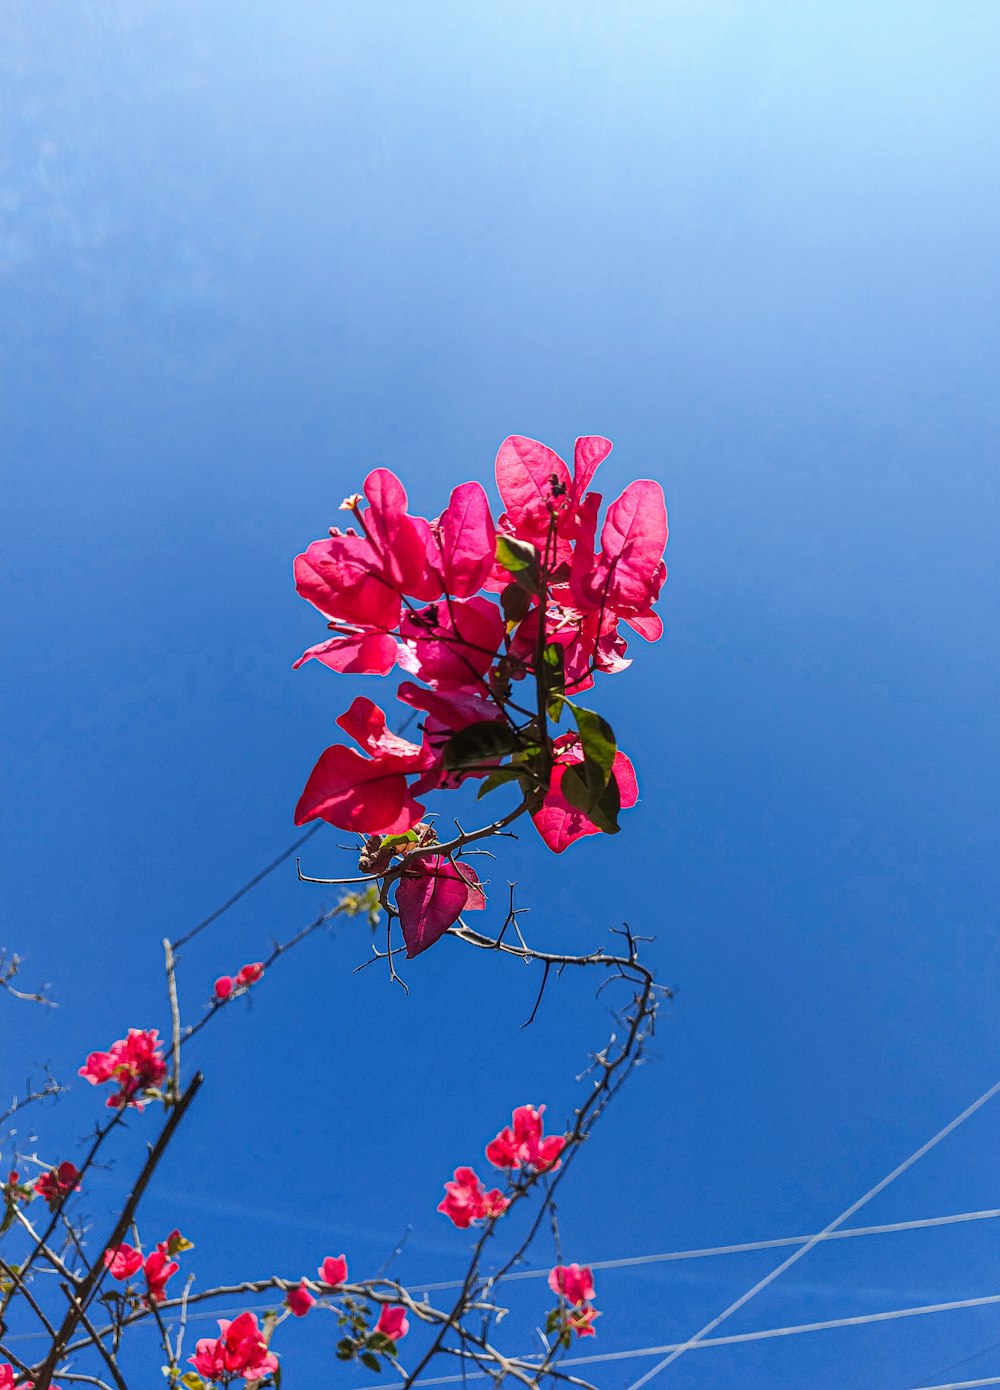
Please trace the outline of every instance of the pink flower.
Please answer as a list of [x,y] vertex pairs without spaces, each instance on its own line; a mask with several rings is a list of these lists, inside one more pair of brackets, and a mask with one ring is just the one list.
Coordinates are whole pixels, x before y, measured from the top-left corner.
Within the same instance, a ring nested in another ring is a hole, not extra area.
[[215,982],[214,989],[215,996],[219,1001],[223,1001],[231,995],[235,986],[234,978],[227,975],[219,977]]
[[130,1029],[126,1038],[116,1041],[108,1052],[97,1052],[89,1054],[85,1066],[79,1069],[79,1074],[95,1085],[114,1080],[118,1087],[118,1091],[107,1099],[106,1106],[118,1109],[131,1105],[141,1111],[143,1107],[142,1101],[135,1098],[145,1091],[158,1088],[166,1077],[168,1068],[160,1051],[157,1030]]
[[317,1300],[310,1292],[304,1279],[297,1287],[287,1292],[285,1302],[289,1309],[296,1318],[304,1317],[315,1304]]
[[435,943],[457,920],[463,911],[485,908],[485,897],[475,872],[468,864],[455,862],[439,855],[427,854],[412,860],[405,868],[396,890],[396,902],[408,958],[414,957]]
[[575,1305],[586,1303],[594,1297],[595,1291],[591,1269],[574,1263],[568,1266],[558,1265],[553,1268],[548,1277],[548,1283],[553,1292],[565,1298],[570,1304]]
[[375,1330],[381,1333],[397,1344],[409,1332],[409,1325],[404,1307],[399,1305],[383,1305],[381,1309]]
[[505,633],[504,619],[498,606],[483,596],[443,604],[435,603],[417,611],[408,611],[402,618],[399,629],[402,640],[398,656],[399,666],[435,689],[445,690],[475,687],[493,663]]
[[259,981],[264,972],[265,968],[262,961],[243,965],[238,972],[236,979],[236,985],[246,988]]
[[144,1271],[147,1283],[149,1299],[154,1303],[158,1303],[165,1297],[167,1280],[181,1267],[176,1261],[170,1260],[164,1249],[159,1246],[145,1258]]
[[342,1253],[339,1257],[326,1256],[318,1270],[320,1277],[325,1284],[335,1287],[347,1282],[348,1276],[348,1266],[345,1257]]
[[525,1167],[541,1172],[553,1170],[559,1166],[559,1157],[566,1144],[566,1136],[556,1135],[543,1138],[543,1106],[536,1108],[528,1106],[519,1107],[512,1112],[512,1127],[505,1127],[486,1148],[486,1158],[496,1167],[509,1170]]
[[431,526],[440,554],[440,568],[445,592],[460,599],[470,597],[480,589],[492,571],[495,548],[495,530],[485,492],[479,482],[466,482],[452,491],[448,507]]
[[34,1191],[46,1201],[51,1208],[56,1208],[73,1190],[80,1191],[78,1180],[81,1174],[71,1161],[63,1161],[54,1169],[40,1175],[33,1183]]
[[166,1257],[171,1258],[177,1254],[186,1252],[194,1248],[192,1242],[185,1238],[176,1227],[164,1240],[157,1242],[156,1248]]
[[247,1381],[259,1380],[278,1371],[278,1360],[268,1349],[255,1315],[245,1311],[233,1321],[219,1320],[220,1336],[216,1339],[202,1339],[197,1342],[195,1355],[188,1360],[202,1376],[210,1380],[228,1382],[237,1374]]
[[454,1180],[444,1183],[446,1195],[436,1209],[447,1216],[458,1229],[467,1229],[473,1222],[502,1215],[510,1203],[497,1188],[487,1192],[474,1170],[468,1167],[458,1167],[454,1173]]
[[432,760],[422,749],[387,731],[384,712],[364,697],[358,697],[336,722],[365,748],[370,756],[366,758],[344,745],[333,745],[325,750],[311,773],[296,809],[295,822],[298,826],[318,817],[342,829],[368,834],[404,832],[420,821],[424,809],[409,793],[405,776],[425,769]]
[[335,622],[353,625],[364,631],[388,633],[399,623],[402,595],[409,594],[426,602],[442,594],[441,580],[430,561],[440,556],[427,520],[407,515],[407,496],[399,480],[387,469],[375,469],[364,482],[364,492],[370,507],[355,514],[365,533],[359,536],[351,527],[343,535],[334,527],[328,540],[315,541],[294,563],[297,592]]
[[[5,1363],[0,1366],[0,1390],[12,1390],[16,1383],[19,1390],[33,1390],[34,1382],[29,1380],[22,1380],[15,1382],[15,1373],[13,1368],[9,1363]],[[58,1390],[58,1387],[52,1387],[52,1390]]]
[[137,1272],[143,1266],[143,1257],[141,1252],[127,1243],[122,1243],[116,1247],[105,1250],[103,1258],[105,1265],[114,1279],[124,1282]]

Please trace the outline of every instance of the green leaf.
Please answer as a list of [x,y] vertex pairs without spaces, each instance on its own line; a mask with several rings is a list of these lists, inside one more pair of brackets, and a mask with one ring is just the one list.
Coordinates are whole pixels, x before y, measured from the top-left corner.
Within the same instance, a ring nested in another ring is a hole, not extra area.
[[565,685],[564,665],[565,655],[563,647],[557,643],[551,643],[545,646],[542,653],[545,685],[548,697],[547,710],[549,717],[557,723],[560,718],[564,699]]
[[344,1338],[336,1344],[336,1354],[338,1358],[345,1361],[353,1359],[355,1348],[353,1341],[349,1338]]
[[362,1352],[360,1356],[360,1361],[369,1369],[376,1373],[380,1373],[382,1368],[380,1363],[376,1356],[369,1352]]
[[594,764],[602,770],[605,786],[611,776],[611,772],[617,749],[615,735],[610,725],[597,713],[578,706],[567,701],[573,711],[586,760]]
[[539,593],[540,587],[541,566],[538,551],[533,545],[508,536],[496,535],[496,559],[512,576],[515,584],[531,593]]
[[562,794],[567,801],[581,811],[599,830],[609,834],[618,833],[617,815],[620,808],[620,792],[616,781],[612,776],[605,784],[603,770],[596,764],[586,758],[583,763],[568,766],[563,775],[560,788]]
[[369,1350],[386,1355],[396,1355],[396,1344],[387,1334],[376,1329],[368,1337],[366,1345]]
[[204,1390],[204,1380],[194,1372],[186,1372],[180,1379],[180,1384],[184,1386],[186,1390]]
[[477,795],[477,800],[504,784],[521,779],[522,774],[519,769],[512,767],[502,767],[492,772],[482,783]]
[[458,731],[449,738],[442,750],[442,759],[444,767],[449,770],[478,767],[509,754],[517,747],[517,735],[507,724],[493,720],[476,722]]

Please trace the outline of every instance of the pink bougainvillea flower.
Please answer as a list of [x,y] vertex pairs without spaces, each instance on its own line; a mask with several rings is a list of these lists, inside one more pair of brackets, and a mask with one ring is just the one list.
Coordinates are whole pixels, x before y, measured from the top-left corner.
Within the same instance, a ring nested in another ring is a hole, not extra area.
[[406,1336],[409,1330],[409,1325],[406,1315],[406,1308],[400,1305],[383,1305],[381,1309],[375,1329],[396,1343]]
[[395,664],[397,655],[397,644],[394,638],[382,632],[337,624],[337,635],[308,649],[292,666],[296,670],[311,658],[336,671],[349,674],[387,674]]
[[278,1359],[268,1349],[255,1315],[245,1311],[232,1321],[219,1320],[220,1336],[216,1339],[201,1339],[196,1344],[195,1355],[189,1358],[190,1363],[205,1379],[228,1384],[235,1374],[247,1381],[258,1380],[277,1373]]
[[570,1303],[574,1305],[585,1303],[594,1298],[595,1290],[591,1269],[574,1263],[567,1266],[557,1265],[551,1271],[548,1277],[548,1283],[553,1292],[565,1298]]
[[130,1278],[142,1267],[144,1262],[142,1253],[127,1243],[122,1243],[116,1247],[106,1250],[103,1257],[104,1263],[113,1278],[120,1281],[124,1281]]
[[78,1073],[92,1084],[98,1085],[108,1081],[116,1082],[119,1090],[107,1098],[106,1106],[118,1109],[130,1105],[141,1111],[143,1107],[140,1097],[145,1091],[157,1089],[166,1077],[168,1069],[163,1057],[157,1031],[130,1029],[126,1038],[116,1041],[108,1052],[92,1052]]
[[236,977],[236,985],[246,988],[259,981],[263,974],[265,969],[263,962],[253,962],[241,967]]
[[486,1148],[486,1158],[496,1167],[509,1170],[525,1167],[540,1172],[553,1170],[559,1166],[559,1157],[567,1142],[564,1135],[543,1136],[543,1119],[544,1105],[537,1108],[527,1105],[516,1108],[512,1113],[512,1126],[504,1128]]
[[429,854],[414,859],[406,866],[397,886],[396,902],[408,958],[412,958],[430,947],[456,922],[463,911],[485,908],[485,896],[475,872],[468,864],[455,862],[441,855]]
[[[583,761],[583,754],[577,734],[567,733],[554,740],[554,748],[557,759],[548,790],[540,809],[532,814],[532,820],[545,843],[556,853],[560,853],[576,840],[601,832],[582,812],[563,797],[560,790],[566,767]],[[627,756],[619,750],[615,754],[611,773],[618,785],[621,807],[625,809],[632,807],[638,799],[638,789],[633,766]]]
[[454,1173],[454,1180],[444,1183],[446,1195],[436,1209],[449,1218],[457,1228],[466,1229],[474,1222],[490,1217],[499,1216],[508,1208],[509,1202],[497,1188],[487,1191],[475,1172],[470,1167],[458,1167]]
[[584,610],[600,609],[620,616],[650,641],[662,634],[662,623],[651,611],[667,575],[663,555],[668,535],[666,509],[661,485],[645,478],[631,483],[608,509],[601,535],[601,550],[595,557],[592,550],[598,510],[592,504],[581,511],[581,533],[573,558],[569,584],[578,607]]
[[317,1301],[308,1288],[305,1280],[302,1280],[298,1286],[287,1292],[285,1302],[292,1314],[297,1318],[301,1318],[305,1316]]
[[318,1270],[320,1278],[325,1284],[336,1287],[347,1282],[348,1276],[348,1265],[345,1257],[342,1253],[339,1257],[326,1256]]
[[163,1249],[158,1247],[147,1256],[144,1263],[144,1271],[148,1288],[149,1299],[157,1304],[165,1297],[167,1281],[181,1268],[176,1261],[170,1259]]
[[496,533],[485,492],[479,482],[466,482],[452,491],[448,507],[431,526],[439,549],[441,573],[445,592],[461,599],[477,594],[493,568]]
[[435,603],[417,611],[409,611],[402,617],[399,628],[402,641],[398,655],[399,666],[435,689],[443,690],[476,687],[494,661],[505,632],[504,618],[496,604],[485,597],[478,596],[448,604]]
[[60,1163],[58,1167],[40,1175],[35,1180],[33,1186],[36,1194],[40,1196],[53,1208],[59,1205],[71,1192],[80,1190],[79,1181],[80,1173],[73,1163],[67,1160]]
[[215,981],[214,990],[215,996],[219,1001],[223,1001],[231,995],[235,987],[235,979],[231,976],[225,975],[220,977]]
[[298,826],[318,817],[340,828],[367,834],[404,832],[420,821],[424,808],[412,798],[407,786],[406,776],[426,769],[434,759],[422,749],[388,731],[384,712],[365,697],[358,697],[336,722],[371,754],[367,759],[344,745],[334,745],[324,751],[311,774],[296,809],[295,822]]
[[506,508],[497,529],[544,549],[553,519],[556,525],[556,537],[549,554],[552,567],[569,558],[569,540],[575,533],[578,510],[597,467],[611,451],[611,442],[599,436],[580,437],[576,442],[574,453],[574,478],[558,454],[538,441],[514,434],[501,444],[496,461],[496,481]]
[[387,469],[375,469],[365,481],[364,491],[370,506],[355,513],[365,534],[356,534],[351,527],[343,535],[334,527],[329,539],[313,542],[294,564],[297,591],[330,619],[387,634],[398,625],[403,594],[427,601],[441,595],[441,579],[430,562],[437,550],[428,521],[407,515],[407,496],[399,480]]

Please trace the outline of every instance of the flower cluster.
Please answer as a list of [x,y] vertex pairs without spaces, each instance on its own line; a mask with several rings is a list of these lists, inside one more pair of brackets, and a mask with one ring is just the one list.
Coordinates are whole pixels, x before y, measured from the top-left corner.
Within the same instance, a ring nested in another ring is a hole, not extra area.
[[486,1157],[495,1167],[508,1170],[527,1168],[540,1172],[553,1170],[559,1166],[559,1156],[567,1143],[564,1135],[543,1136],[543,1107],[521,1106],[512,1111],[512,1126],[504,1128],[486,1147]]
[[242,992],[260,980],[265,970],[263,962],[256,962],[243,965],[234,977],[226,975],[219,977],[214,983],[214,994],[216,999],[221,1002],[238,992]]
[[[512,1125],[503,1128],[485,1148],[486,1159],[496,1168],[507,1171],[521,1170],[538,1173],[552,1171],[559,1166],[559,1158],[568,1140],[562,1134],[544,1137],[542,1115],[546,1106],[535,1107],[524,1105],[512,1111]],[[444,1184],[446,1196],[436,1209],[449,1218],[457,1228],[466,1229],[474,1222],[502,1215],[511,1202],[497,1188],[487,1191],[475,1171],[468,1166],[455,1169],[454,1180]]]
[[106,1101],[108,1108],[120,1109],[130,1105],[142,1111],[144,1102],[138,1098],[149,1092],[156,1093],[167,1075],[168,1069],[161,1051],[157,1030],[130,1029],[125,1039],[116,1040],[108,1052],[94,1052],[89,1055],[85,1064],[78,1073],[94,1085],[112,1081],[119,1087]]
[[549,1288],[560,1297],[560,1305],[548,1315],[547,1331],[557,1331],[564,1342],[568,1343],[571,1334],[578,1336],[595,1336],[593,1322],[599,1314],[592,1304],[595,1292],[591,1269],[574,1263],[568,1266],[558,1265],[551,1270],[548,1278]]
[[[339,672],[386,675],[397,665],[406,675],[397,698],[424,715],[419,745],[388,731],[385,713],[369,699],[357,699],[337,722],[362,750],[336,743],[322,753],[297,804],[296,824],[319,819],[378,840],[374,847],[402,856],[425,845],[422,795],[484,778],[480,795],[508,782],[516,785],[542,839],[557,854],[582,836],[618,831],[617,812],[638,800],[634,770],[604,719],[575,701],[599,672],[616,673],[629,666],[622,623],[649,641],[661,636],[662,624],[652,609],[665,577],[666,512],[661,486],[650,480],[633,481],[608,509],[596,543],[602,496],[587,489],[612,444],[598,435],[577,439],[572,473],[560,457],[538,441],[511,435],[498,450],[495,475],[505,510],[494,525],[485,491],[474,481],[453,490],[447,508],[433,521],[410,515],[404,487],[388,469],[376,469],[344,504],[356,523],[313,543],[294,561],[297,591],[326,617],[332,636],[303,655]],[[472,872],[445,857],[424,854],[401,879],[396,897],[410,956],[426,948],[469,906],[463,880],[478,888]],[[553,733],[568,710],[574,727]]]
[[73,1163],[67,1160],[62,1162],[56,1167],[40,1175],[33,1182],[34,1192],[46,1201],[51,1210],[55,1210],[74,1190],[80,1190],[78,1181],[80,1177],[79,1171]]
[[202,1339],[197,1342],[195,1355],[188,1359],[200,1375],[217,1384],[227,1385],[239,1377],[248,1382],[260,1380],[275,1374],[279,1368],[277,1358],[269,1349],[255,1314],[244,1312],[232,1321],[219,1319],[220,1335],[214,1339]]
[[460,1167],[455,1169],[453,1181],[444,1182],[446,1196],[436,1209],[447,1216],[457,1228],[466,1229],[474,1222],[501,1215],[509,1205],[509,1200],[496,1188],[486,1192],[483,1184],[471,1167]]
[[126,1242],[104,1252],[104,1264],[113,1278],[121,1282],[126,1282],[142,1268],[147,1287],[147,1300],[151,1305],[161,1302],[166,1294],[167,1281],[181,1268],[174,1256],[193,1248],[192,1243],[184,1238],[176,1228],[164,1241],[158,1242],[154,1250],[144,1257],[141,1251]]

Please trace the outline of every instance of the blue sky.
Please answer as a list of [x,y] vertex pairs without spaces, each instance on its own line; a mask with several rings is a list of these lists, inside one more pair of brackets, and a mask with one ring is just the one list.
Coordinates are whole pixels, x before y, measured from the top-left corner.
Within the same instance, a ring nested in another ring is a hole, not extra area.
[[[622,920],[657,936],[651,955],[675,990],[651,1059],[609,1113],[560,1203],[568,1257],[603,1259],[817,1230],[1000,1076],[997,1013],[997,404],[1000,10],[990,3],[349,5],[9,5],[0,64],[3,194],[0,210],[0,434],[9,471],[3,565],[5,939],[56,992],[58,1011],[3,1010],[3,1085],[10,1090],[35,1058],[65,1075],[129,1026],[165,1026],[160,949],[292,841],[294,801],[341,708],[379,683],[290,665],[324,628],[290,586],[290,558],[334,521],[337,504],[378,463],[400,473],[416,510],[433,516],[457,481],[491,477],[495,446],[512,431],[570,450],[576,433],[606,433],[617,445],[601,476],[608,495],[637,475],[662,481],[671,517],[664,637],[599,696],[640,776],[641,800],[613,844],[583,843],[557,860],[529,839],[501,848],[495,881],[517,876],[537,941],[587,947]],[[151,1237],[177,1223],[196,1240],[199,1283],[314,1266],[344,1248],[357,1274],[375,1271],[409,1223],[401,1276],[455,1278],[467,1243],[433,1211],[451,1167],[475,1157],[515,1103],[545,1101],[562,1116],[580,1093],[573,1079],[609,1023],[587,990],[566,980],[524,1033],[536,979],[444,943],[408,969],[408,997],[368,970],[365,929],[347,924],[310,942],[204,1038],[205,1092],[144,1211]],[[992,1222],[848,1242],[816,1251],[732,1321],[733,1332],[1000,1292]],[[1000,1312],[991,1308],[686,1355],[654,1385],[904,1389],[1000,1340]],[[602,1275],[599,1352],[683,1340],[780,1259],[774,1252]],[[873,1223],[996,1206],[1000,1109],[986,1109],[866,1210]],[[214,978],[307,921],[325,898],[280,872],[184,953],[182,988],[195,1009]],[[38,1121],[46,1149],[72,1154],[96,1107],[84,1083]],[[312,1319],[283,1340],[289,1385],[329,1368],[333,1335]],[[520,1287],[509,1345],[521,1351],[546,1302]],[[308,871],[342,872],[336,831],[309,843]],[[596,1384],[618,1390],[651,1363],[595,1367]],[[1000,1375],[997,1349],[968,1363],[968,1376]],[[97,1175],[90,1212],[117,1181]]]

